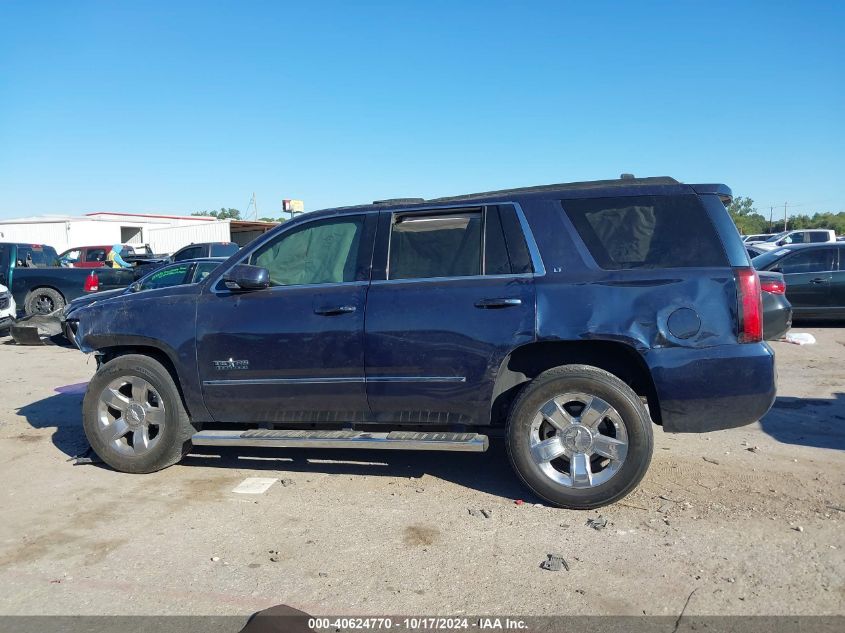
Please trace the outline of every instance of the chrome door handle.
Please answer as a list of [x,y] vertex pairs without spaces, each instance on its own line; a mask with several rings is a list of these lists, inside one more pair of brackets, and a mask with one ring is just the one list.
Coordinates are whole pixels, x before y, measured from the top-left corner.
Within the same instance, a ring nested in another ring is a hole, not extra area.
[[493,309],[517,306],[521,305],[522,303],[521,299],[517,298],[487,298],[475,302],[475,307],[483,309]]
[[314,313],[319,315],[330,316],[352,313],[356,311],[356,307],[352,305],[342,305],[336,306],[315,308]]
[[815,284],[821,284],[826,283],[830,280],[823,278],[815,278],[811,280],[810,279],[810,283]]

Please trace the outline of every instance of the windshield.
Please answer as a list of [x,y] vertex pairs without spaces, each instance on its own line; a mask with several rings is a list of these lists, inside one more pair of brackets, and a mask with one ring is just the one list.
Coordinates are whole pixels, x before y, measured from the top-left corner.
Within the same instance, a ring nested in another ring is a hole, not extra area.
[[777,250],[766,252],[751,259],[751,263],[754,268],[758,270],[762,270],[766,268],[776,261],[782,258],[786,254],[790,252],[788,249],[777,249]]
[[775,242],[787,235],[788,231],[784,231],[784,232],[779,233],[772,236],[765,240],[767,242]]

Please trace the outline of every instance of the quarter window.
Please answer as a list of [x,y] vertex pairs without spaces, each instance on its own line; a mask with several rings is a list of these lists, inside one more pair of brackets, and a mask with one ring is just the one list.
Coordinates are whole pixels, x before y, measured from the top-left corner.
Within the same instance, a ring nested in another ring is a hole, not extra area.
[[482,229],[482,214],[479,210],[454,212],[426,215],[407,215],[395,217],[391,231],[388,275],[390,279],[432,278],[481,275]]
[[269,269],[271,286],[282,286],[337,283],[354,281],[359,277],[358,264],[359,247],[364,223],[364,216],[344,216],[339,219],[316,221],[284,233],[252,254],[251,264]]
[[601,268],[609,270],[643,268],[699,267],[728,266],[726,255],[715,229],[699,199],[694,195],[676,196],[644,196],[563,200],[564,209],[596,262]]

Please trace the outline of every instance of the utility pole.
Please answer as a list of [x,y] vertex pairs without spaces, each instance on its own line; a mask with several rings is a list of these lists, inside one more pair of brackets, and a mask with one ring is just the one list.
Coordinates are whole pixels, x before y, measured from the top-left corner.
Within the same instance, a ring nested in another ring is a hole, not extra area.
[[767,228],[767,232],[769,232],[773,230],[773,206],[770,206],[770,216],[769,225]]
[[253,192],[253,203],[255,218],[255,220],[257,220],[259,216],[258,208],[257,204],[257,200],[255,192]]
[[784,202],[784,231],[787,231],[787,206],[788,202]]

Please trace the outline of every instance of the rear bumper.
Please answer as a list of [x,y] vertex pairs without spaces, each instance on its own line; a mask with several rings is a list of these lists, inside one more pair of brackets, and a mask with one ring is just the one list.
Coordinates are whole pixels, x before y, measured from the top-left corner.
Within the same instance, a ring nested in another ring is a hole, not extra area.
[[767,343],[727,345],[701,349],[671,348],[651,350],[644,358],[650,368],[659,400],[664,430],[668,432],[705,432],[742,426],[755,422],[769,410],[776,396],[776,371],[774,354]]
[[793,310],[791,305],[784,295],[765,292],[763,294],[763,325],[764,329],[763,334],[765,340],[775,340],[783,337],[790,328],[792,323]]

